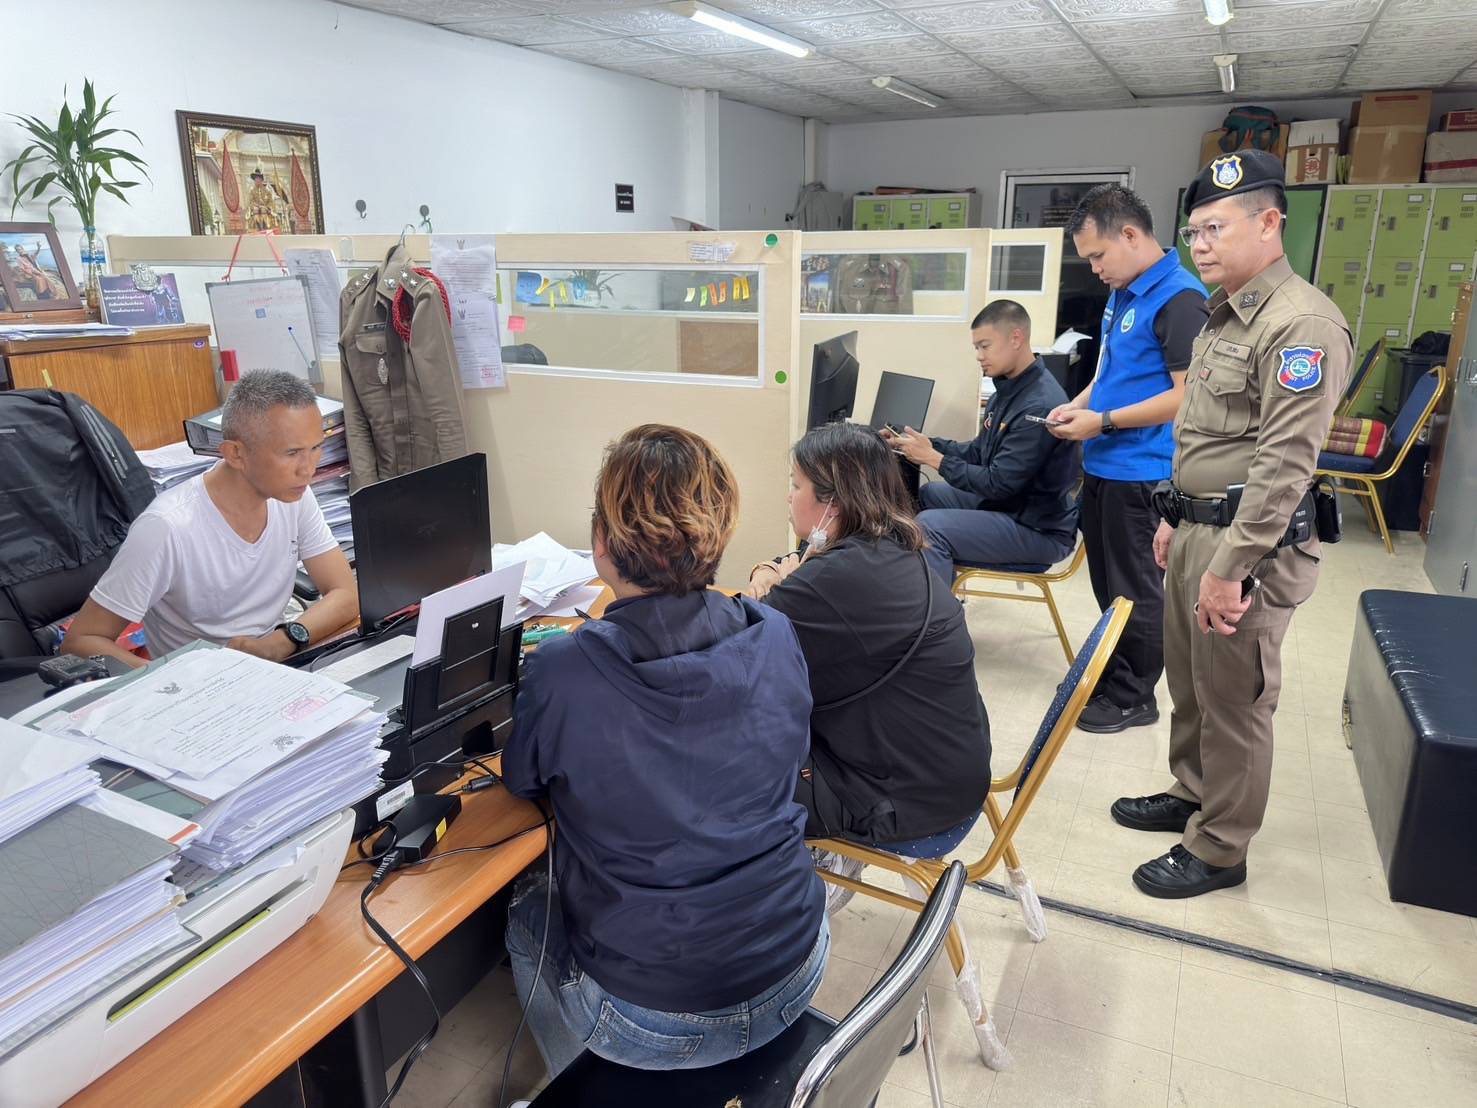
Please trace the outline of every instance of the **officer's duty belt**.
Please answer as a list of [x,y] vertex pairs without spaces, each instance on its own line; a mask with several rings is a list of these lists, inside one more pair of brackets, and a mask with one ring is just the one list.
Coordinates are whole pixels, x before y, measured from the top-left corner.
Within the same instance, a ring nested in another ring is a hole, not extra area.
[[1199,499],[1186,496],[1174,486],[1166,482],[1159,486],[1154,493],[1155,506],[1162,518],[1174,525],[1185,522],[1221,527],[1228,527],[1233,520],[1233,513],[1226,498]]

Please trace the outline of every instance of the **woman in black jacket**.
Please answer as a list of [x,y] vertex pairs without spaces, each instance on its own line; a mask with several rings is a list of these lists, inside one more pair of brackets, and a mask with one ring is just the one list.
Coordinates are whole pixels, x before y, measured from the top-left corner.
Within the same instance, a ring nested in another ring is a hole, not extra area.
[[922,555],[925,539],[915,520],[894,454],[874,431],[852,424],[831,424],[810,431],[793,449],[789,516],[797,534],[808,537],[805,552],[755,566],[750,578],[750,593],[790,617],[808,665],[813,700],[810,762],[795,797],[808,809],[807,837],[843,837],[880,845],[910,841],[943,832],[979,813],[989,788],[990,739],[988,717],[976,683],[973,646],[960,602],[931,575]]

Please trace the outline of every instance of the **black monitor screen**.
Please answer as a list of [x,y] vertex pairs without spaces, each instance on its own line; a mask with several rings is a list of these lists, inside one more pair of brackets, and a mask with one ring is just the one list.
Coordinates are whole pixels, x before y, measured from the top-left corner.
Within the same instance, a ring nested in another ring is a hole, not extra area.
[[856,355],[858,332],[853,331],[815,345],[812,364],[807,429],[847,419],[853,414],[859,365]]
[[923,429],[934,385],[933,379],[884,371],[881,377],[870,425],[879,430],[887,426],[899,431],[907,427],[920,431]]
[[389,616],[421,601],[425,596],[491,570],[492,559],[486,456],[478,452],[358,489],[350,498],[362,627],[367,633],[378,628]]

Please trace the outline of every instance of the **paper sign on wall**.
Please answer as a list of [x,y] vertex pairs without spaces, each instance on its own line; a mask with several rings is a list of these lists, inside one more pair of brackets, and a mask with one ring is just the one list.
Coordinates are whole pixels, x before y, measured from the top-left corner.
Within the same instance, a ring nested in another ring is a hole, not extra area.
[[464,388],[505,388],[506,380],[501,354],[501,338],[497,306],[497,283],[495,237],[490,235],[432,235],[431,240],[431,269],[445,285],[449,298],[453,337]]

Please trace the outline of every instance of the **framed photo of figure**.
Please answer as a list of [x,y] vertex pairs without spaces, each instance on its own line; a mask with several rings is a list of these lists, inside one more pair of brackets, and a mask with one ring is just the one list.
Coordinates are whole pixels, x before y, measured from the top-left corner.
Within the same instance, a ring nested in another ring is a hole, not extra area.
[[32,222],[18,223],[0,222],[0,312],[24,313],[63,309],[80,309],[82,302],[61,248],[54,225],[48,222]]
[[176,113],[191,231],[194,235],[227,235],[271,231],[283,234],[324,234],[324,227],[316,133],[314,126],[180,110]]

